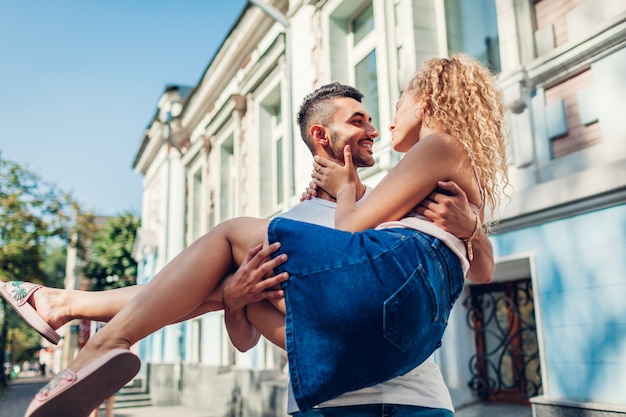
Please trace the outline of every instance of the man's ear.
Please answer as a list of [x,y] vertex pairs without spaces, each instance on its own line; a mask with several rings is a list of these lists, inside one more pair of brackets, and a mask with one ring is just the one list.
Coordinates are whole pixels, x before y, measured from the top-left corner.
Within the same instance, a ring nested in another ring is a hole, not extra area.
[[311,126],[310,131],[311,136],[316,142],[322,146],[326,146],[329,142],[327,137],[326,132],[323,126],[318,124],[315,124]]

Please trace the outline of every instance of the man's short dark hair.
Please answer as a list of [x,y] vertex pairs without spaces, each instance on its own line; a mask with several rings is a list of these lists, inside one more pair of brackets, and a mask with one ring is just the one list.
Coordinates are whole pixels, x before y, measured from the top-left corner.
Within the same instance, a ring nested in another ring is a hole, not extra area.
[[334,83],[323,85],[305,97],[297,115],[297,120],[302,138],[309,149],[314,153],[314,147],[309,132],[311,125],[319,123],[327,127],[332,121],[333,116],[338,107],[333,103],[333,99],[344,97],[353,99],[359,102],[362,101],[363,95],[359,90],[353,87],[335,82]]

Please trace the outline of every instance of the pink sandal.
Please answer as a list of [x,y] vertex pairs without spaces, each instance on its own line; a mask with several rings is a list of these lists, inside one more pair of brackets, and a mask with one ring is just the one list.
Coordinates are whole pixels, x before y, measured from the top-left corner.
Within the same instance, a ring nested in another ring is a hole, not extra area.
[[52,379],[46,386],[42,388],[29,405],[24,417],[86,417],[107,398],[114,394],[136,375],[140,367],[140,361],[138,357],[126,349],[114,349],[75,373],[69,369],[65,369]]
[[45,338],[53,344],[57,345],[61,337],[49,324],[45,322],[37,312],[28,302],[29,298],[42,286],[39,285],[18,281],[0,283],[0,295],[8,301],[16,312],[22,316],[28,323],[31,326]]

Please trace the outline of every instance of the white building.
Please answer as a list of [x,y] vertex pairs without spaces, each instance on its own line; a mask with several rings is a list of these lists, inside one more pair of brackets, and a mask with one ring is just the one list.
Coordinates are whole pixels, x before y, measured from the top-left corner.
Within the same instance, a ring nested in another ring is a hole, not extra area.
[[[457,305],[437,358],[457,407],[477,400],[531,404],[537,416],[585,412],[589,415],[625,415],[626,407],[626,303],[626,135],[622,120],[626,114],[626,2],[617,0],[249,0],[195,87],[168,86],[145,133],[133,166],[144,176],[142,226],[136,245],[140,281],[146,281],[187,245],[224,219],[243,215],[271,217],[295,205],[309,180],[311,155],[299,138],[294,116],[304,95],[333,80],[357,86],[365,95],[365,102],[381,132],[375,147],[377,166],[360,172],[366,183],[374,185],[399,158],[390,148],[389,124],[401,89],[423,60],[463,51],[490,64],[504,93],[512,135],[510,169],[515,192],[492,239],[496,253],[497,271],[493,285],[468,286]],[[229,343],[220,313],[213,313],[182,324],[170,326],[143,341],[140,350],[145,363],[150,363],[150,386],[154,403],[182,403],[229,415],[284,415],[286,376],[282,373],[283,355],[266,342],[246,354],[237,353]]]

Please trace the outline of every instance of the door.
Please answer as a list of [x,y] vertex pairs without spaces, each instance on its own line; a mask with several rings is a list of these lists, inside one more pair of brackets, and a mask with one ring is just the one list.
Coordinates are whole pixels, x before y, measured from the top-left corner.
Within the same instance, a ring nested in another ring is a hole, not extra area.
[[469,386],[485,401],[503,403],[529,405],[529,398],[542,393],[541,373],[535,320],[532,285],[530,278],[515,280],[484,285],[475,285],[470,287],[470,295],[463,304],[468,308],[468,323],[474,334],[475,346],[475,354],[469,359],[472,376]]

